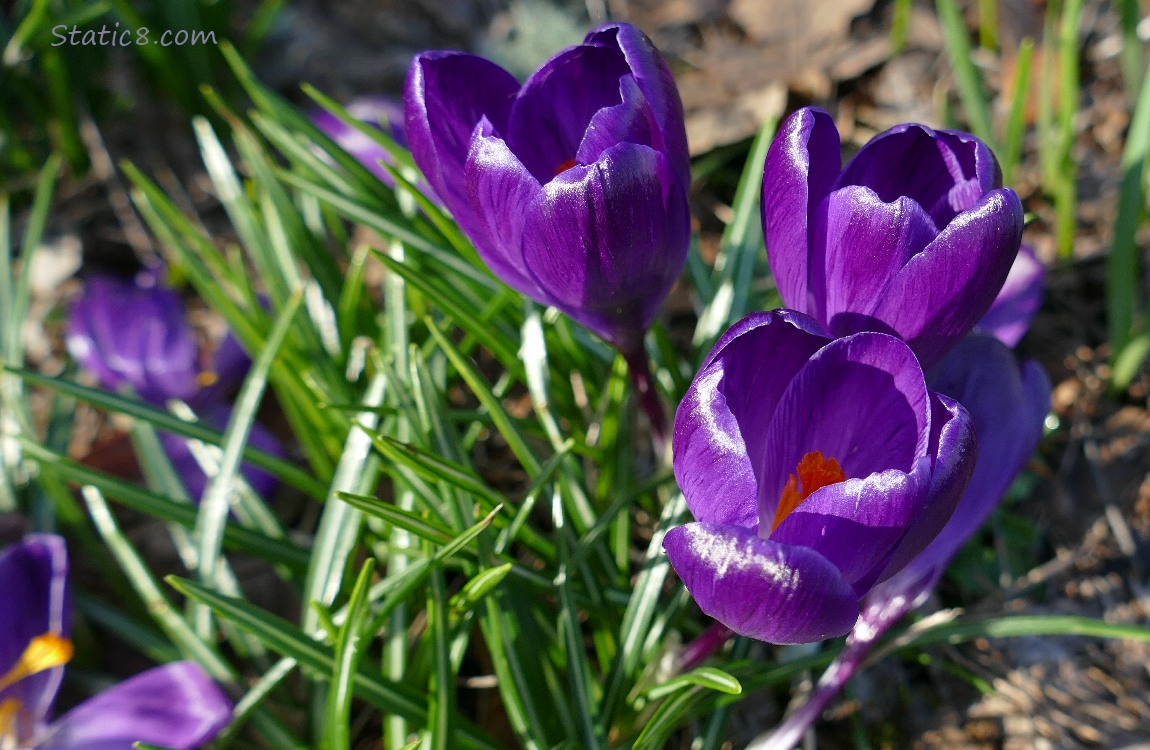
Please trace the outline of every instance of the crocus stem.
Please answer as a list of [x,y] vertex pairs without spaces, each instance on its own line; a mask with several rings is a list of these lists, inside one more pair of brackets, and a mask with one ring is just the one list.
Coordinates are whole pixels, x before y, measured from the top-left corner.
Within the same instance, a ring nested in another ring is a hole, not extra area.
[[685,646],[680,656],[680,671],[684,673],[688,672],[699,666],[723,646],[734,633],[731,629],[716,620],[697,637]]
[[820,678],[813,691],[800,706],[786,717],[783,722],[770,735],[754,740],[746,750],[790,750],[800,743],[807,730],[811,728],[825,709],[855,673],[874,644],[874,639],[856,640],[853,633],[844,648]]
[[667,460],[668,430],[665,413],[657,394],[648,356],[641,342],[639,345],[622,353],[629,370],[634,390],[640,406],[648,417],[655,451],[660,461]]

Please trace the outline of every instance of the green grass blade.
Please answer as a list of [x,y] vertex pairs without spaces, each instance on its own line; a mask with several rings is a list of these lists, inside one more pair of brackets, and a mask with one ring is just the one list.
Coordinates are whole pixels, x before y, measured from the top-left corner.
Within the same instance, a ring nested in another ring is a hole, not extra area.
[[743,316],[748,308],[750,282],[756,260],[763,251],[763,241],[760,208],[763,166],[778,123],[776,117],[765,122],[756,135],[737,187],[733,207],[733,215],[722,236],[712,284],[714,295],[703,300],[703,307],[696,325],[692,343],[697,349],[710,345],[727,326]]
[[350,750],[350,720],[354,680],[359,671],[359,666],[369,634],[364,634],[364,627],[368,614],[368,590],[374,570],[374,559],[368,559],[364,564],[353,588],[347,611],[347,616],[337,635],[334,654],[334,670],[329,688],[323,725],[325,750]]
[[[230,506],[229,499],[233,482],[239,470],[243,446],[246,442],[267,382],[269,371],[302,303],[302,295],[297,293],[291,299],[276,321],[264,348],[254,362],[237,397],[225,435],[219,474],[209,480],[201,499],[194,532],[198,544],[200,581],[215,582],[220,559],[222,543]],[[197,631],[205,638],[211,635],[211,618],[203,608],[197,616]]]
[[[210,607],[221,617],[226,618],[259,639],[271,650],[293,658],[313,675],[331,675],[334,668],[334,655],[332,649],[310,638],[286,620],[252,605],[245,600],[225,596],[190,580],[169,576],[167,582],[186,596]],[[383,711],[397,713],[413,723],[423,725],[427,718],[424,696],[419,690],[399,683],[383,680],[360,670],[353,678],[355,695]],[[502,750],[473,725],[460,721],[457,734],[460,747],[475,750]]]
[[[35,385],[57,391],[112,413],[120,413],[148,423],[156,429],[217,446],[223,443],[223,433],[201,424],[188,422],[142,402],[103,390],[90,388],[59,378],[53,378],[25,369],[4,367],[5,371]],[[307,473],[287,461],[247,446],[242,454],[244,460],[267,470],[282,481],[317,499],[325,496],[326,488]]]
[[235,679],[235,672],[207,642],[198,636],[167,599],[134,549],[121,532],[100,491],[92,485],[85,485],[82,489],[82,494],[87,504],[94,524],[131,584],[156,622],[185,656],[195,660],[214,678],[221,681],[231,681]]
[[977,70],[972,59],[972,51],[967,29],[955,0],[936,0],[936,7],[943,32],[949,59],[954,72],[957,90],[972,132],[997,152],[997,144],[991,125],[988,102],[982,87],[982,77]]
[[1020,160],[1025,124],[1026,103],[1031,91],[1031,66],[1034,48],[1034,41],[1028,37],[1021,41],[1017,54],[1012,98],[1004,132],[1002,148],[999,155],[1003,174],[1003,184],[1011,185],[1014,171]]
[[[371,442],[368,435],[361,431],[351,430],[337,465],[317,531],[302,597],[304,605],[301,620],[304,632],[313,632],[318,625],[311,603],[318,602],[326,606],[333,604],[342,586],[343,572],[355,548],[362,525],[362,513],[341,500],[342,492],[365,493],[371,491],[378,479],[381,467],[379,461],[371,458]],[[356,418],[365,425],[372,427],[378,424],[379,416],[372,410],[382,404],[386,390],[386,378],[381,374],[373,377],[361,401],[362,412]]]
[[[1113,245],[1107,260],[1107,298],[1109,330],[1111,345],[1116,357],[1120,357],[1134,333],[1139,306],[1139,249],[1136,239],[1138,229],[1145,215],[1145,203],[1144,180],[1150,155],[1150,75],[1146,75],[1137,99],[1121,163],[1122,181],[1119,189],[1117,213],[1115,220]],[[1115,386],[1124,386],[1116,381]]]
[[[48,450],[32,440],[22,437],[19,441],[26,455],[37,463],[41,471],[58,476],[64,480],[95,486],[110,498],[149,516],[190,529],[194,526],[197,514],[193,507],[156,494],[106,473],[86,467],[78,462]],[[287,540],[269,538],[257,532],[235,526],[228,526],[224,532],[224,544],[229,549],[245,552],[295,570],[305,570],[309,559],[308,551]]]

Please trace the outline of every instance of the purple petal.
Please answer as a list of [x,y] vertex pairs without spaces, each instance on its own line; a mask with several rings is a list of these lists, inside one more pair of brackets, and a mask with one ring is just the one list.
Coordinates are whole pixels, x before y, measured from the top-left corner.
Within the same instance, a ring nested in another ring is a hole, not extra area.
[[251,366],[251,360],[231,332],[227,331],[211,356],[210,372],[215,378],[215,382],[202,390],[192,400],[194,404],[201,407],[222,402],[239,387]]
[[992,153],[986,145],[970,134],[953,131],[935,131],[919,124],[903,124],[884,132],[867,143],[843,170],[837,185],[864,185],[870,187],[886,202],[892,202],[899,196],[907,196],[924,208],[933,218],[938,227],[944,227],[960,212],[970,209],[982,195],[1001,186],[1001,173]]
[[485,118],[477,128],[463,175],[475,221],[469,232],[480,256],[494,274],[514,289],[544,304],[552,304],[528,272],[523,259],[522,240],[524,221],[524,207],[531,203],[542,190],[541,186],[495,132],[490,123]]
[[622,52],[633,77],[641,90],[653,113],[662,142],[658,149],[665,153],[684,186],[690,185],[690,164],[683,108],[674,78],[667,64],[648,37],[635,27],[624,23],[602,25],[588,33],[584,43],[590,45],[616,47]]
[[472,133],[485,115],[497,131],[504,131],[512,102],[520,86],[511,74],[483,58],[463,53],[438,51],[421,53],[414,59],[405,84],[406,136],[414,159],[435,191],[465,231],[475,223],[461,175],[471,146]]
[[890,281],[873,313],[874,319],[889,327],[910,344],[925,366],[933,364],[967,333],[989,308],[1008,273],[1021,241],[1022,207],[1016,194],[1009,187],[986,194],[975,207],[959,215],[920,253],[914,257]]
[[1050,404],[1050,382],[1040,366],[1031,360],[1018,365],[1009,349],[992,336],[976,334],[965,338],[931,373],[932,383],[938,390],[955,398],[969,411],[978,441],[978,456],[970,480],[953,516],[928,549],[914,561],[915,567],[934,562],[944,565],[986,520],[1037,447]]
[[839,135],[830,114],[816,108],[804,108],[793,114],[784,124],[771,145],[766,158],[762,187],[761,214],[769,264],[785,306],[813,315],[818,320],[825,320],[821,307],[825,296],[825,284],[822,278],[822,247],[812,247],[812,224],[818,207],[831,191],[841,165]]
[[190,750],[212,740],[231,720],[232,706],[230,700],[199,666],[191,662],[176,662],[149,670],[100,693],[66,714],[52,725],[49,736],[36,746],[41,750],[130,750],[135,742],[159,745],[177,750]]
[[658,151],[660,145],[654,117],[638,85],[630,75],[620,78],[619,88],[622,101],[618,105],[601,109],[592,117],[580,144],[575,159],[575,163],[585,165],[596,162],[604,151],[620,143],[631,143],[650,146]]
[[[342,148],[354,157],[386,184],[393,187],[395,183],[390,174],[379,163],[393,164],[393,160],[389,152],[374,140],[326,110],[319,109],[312,112],[310,117],[314,124]],[[385,123],[390,136],[401,145],[406,145],[406,138],[403,130],[404,116],[403,104],[393,99],[381,96],[366,96],[349,101],[345,108],[351,117],[379,128]]]
[[686,198],[664,155],[644,146],[622,143],[606,151],[594,165],[571,168],[544,186],[543,191],[526,210],[523,238],[524,262],[541,289],[561,310],[622,350],[635,345],[649,326],[683,266],[689,244],[690,222]]
[[548,61],[525,82],[512,107],[506,132],[506,140],[509,147],[540,183],[545,183],[568,167],[576,157],[581,142],[593,116],[600,110],[620,104],[620,79],[631,72],[620,50],[596,46],[576,46],[563,51]]
[[1011,267],[1003,287],[987,312],[977,325],[977,329],[990,333],[1011,348],[1015,347],[1027,331],[1042,302],[1045,268],[1031,247],[1023,243]]
[[66,342],[70,353],[82,366],[95,374],[104,388],[114,390],[129,384],[143,400],[158,404],[169,398],[188,399],[198,391],[198,352],[194,333],[186,321],[183,303],[173,291],[160,286],[141,286],[130,280],[101,276],[87,280],[84,295],[73,305],[69,318]]
[[892,202],[884,202],[868,187],[848,186],[832,192],[826,201],[825,222],[817,221],[816,233],[825,238],[826,319],[832,332],[840,337],[866,329],[852,326],[857,314],[868,315],[878,303],[888,282],[913,256],[925,248],[938,235],[938,228],[918,204],[906,197],[898,197]]
[[836,566],[845,580],[851,582],[857,595],[862,596],[872,585],[896,546],[927,504],[930,479],[930,459],[925,457],[917,460],[911,472],[888,470],[859,479],[851,479],[824,487],[810,495],[769,535],[771,541],[787,545],[797,545],[813,549]]
[[[14,667],[33,639],[44,634],[56,634],[67,638],[70,632],[68,569],[67,552],[62,537],[46,534],[30,535],[0,552],[0,590],[3,594],[3,604],[0,608],[0,675],[5,675]],[[30,735],[49,713],[62,679],[63,667],[57,667],[25,678],[0,692],[0,703],[10,699],[19,701],[21,708],[16,718],[17,732],[22,736]]]
[[[159,432],[158,436],[173,467],[182,480],[190,498],[195,502],[199,501],[207,485],[208,479],[195,458],[185,438],[165,432]],[[264,498],[270,497],[280,483],[272,473],[245,461],[240,468],[242,475],[257,495]],[[248,445],[272,456],[282,457],[286,455],[282,444],[271,432],[258,423],[253,422],[248,435]],[[226,428],[232,411],[229,405],[217,405],[202,416],[201,422],[220,431]]]
[[974,426],[969,414],[959,403],[945,396],[932,392],[932,427],[929,453],[933,462],[930,486],[924,507],[882,571],[879,580],[890,577],[919,555],[938,535],[951,518],[973,472],[977,451]]
[[760,523],[771,524],[787,480],[807,453],[816,451],[838,461],[847,478],[861,478],[890,469],[911,473],[917,459],[927,455],[930,432],[930,402],[921,368],[907,345],[892,336],[876,333],[864,333],[833,341],[816,353],[791,381],[766,429],[766,444],[759,496]]
[[813,354],[828,341],[810,318],[788,311],[752,313],[727,331],[709,354],[676,412],[673,443],[675,476],[694,517],[700,521],[754,528],[758,525],[757,484],[756,475],[760,468],[767,425],[788,383]]
[[858,602],[852,588],[828,560],[806,547],[785,545],[762,539],[746,528],[702,523],[691,523],[669,530],[664,541],[664,547],[673,566],[703,612],[740,634],[772,643],[782,644],[813,642],[846,634],[858,617]]

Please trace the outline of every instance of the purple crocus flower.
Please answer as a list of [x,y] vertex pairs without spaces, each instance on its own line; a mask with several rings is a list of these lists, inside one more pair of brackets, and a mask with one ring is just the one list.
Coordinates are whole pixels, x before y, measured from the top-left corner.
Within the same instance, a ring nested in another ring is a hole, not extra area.
[[768,152],[763,178],[762,217],[769,261],[784,304],[812,316],[835,337],[866,330],[892,333],[907,341],[926,367],[939,360],[990,308],[1019,249],[1023,224],[1022,206],[1014,191],[1002,187],[999,166],[987,146],[966,132],[936,131],[918,124],[899,125],[875,137],[841,170],[839,134],[829,113],[807,107],[793,114],[784,124]]
[[[395,187],[395,181],[382,164],[392,165],[394,161],[390,153],[374,140],[325,109],[313,110],[310,116],[313,123],[341,147],[360,162],[389,187]],[[348,114],[354,118],[378,128],[386,126],[388,135],[400,145],[406,145],[404,130],[404,110],[402,102],[383,96],[364,96],[349,101],[345,107]]]
[[863,600],[861,616],[849,635],[845,647],[825,673],[810,696],[764,742],[753,745],[754,750],[791,750],[856,672],[877,640],[907,613],[924,602],[942,576],[951,559],[991,513],[1038,444],[1050,401],[1050,382],[1038,364],[1030,360],[1019,365],[1004,343],[986,334],[970,334],[930,373],[933,386],[963,403],[972,417],[980,452],[972,475],[955,511],[941,532],[902,570],[874,587]]
[[97,276],[87,279],[84,293],[72,306],[67,325],[66,342],[70,354],[83,367],[94,374],[103,388],[114,391],[128,384],[141,399],[158,405],[171,398],[189,400],[215,379],[200,367],[199,349],[193,329],[187,324],[184,305],[176,293],[156,283],[152,275],[146,273],[139,281],[109,276]]
[[627,354],[634,353],[685,262],[690,232],[687,193],[690,169],[681,102],[670,71],[648,38],[632,25],[604,24],[589,33],[582,44],[557,53],[521,86],[510,73],[484,58],[457,52],[424,52],[414,59],[405,88],[407,136],[414,160],[493,273],[516,290],[543,304],[555,306]]
[[[65,340],[69,351],[80,365],[94,374],[102,387],[115,391],[128,384],[142,400],[159,406],[173,398],[186,401],[200,413],[204,422],[219,430],[226,426],[231,412],[225,398],[238,385],[250,367],[250,360],[230,333],[225,336],[209,358],[199,348],[195,332],[187,320],[185,306],[175,292],[158,284],[153,274],[142,274],[134,280],[108,276],[96,276],[87,280],[84,294],[71,307]],[[184,438],[160,432],[161,443],[193,499],[199,499],[207,481]],[[241,470],[254,489],[263,496],[272,493],[277,483],[273,476],[246,462]],[[249,441],[262,451],[279,456],[285,454],[280,443],[268,430],[254,424]]]
[[773,643],[811,642],[848,633],[858,618],[860,600],[880,581],[890,578],[926,547],[947,522],[972,468],[975,452],[969,416],[954,400],[928,390],[919,362],[905,342],[887,334],[866,332],[831,341],[814,320],[791,310],[750,314],[726,333],[707,358],[675,414],[674,473],[696,522],[669,531],[664,542],[670,561],[702,610],[737,633]]
[[63,539],[53,535],[32,535],[0,552],[0,591],[4,591],[4,606],[0,608],[0,747],[21,750],[130,750],[137,741],[181,750],[189,750],[210,741],[230,721],[232,705],[221,689],[193,662],[178,662],[154,668],[100,693],[54,721],[48,721],[66,663],[73,654],[69,634],[67,560]]
[[993,335],[1009,347],[1014,348],[1025,334],[1042,303],[1044,286],[1045,268],[1031,247],[1023,243],[1001,290],[988,311],[977,324],[976,328]]

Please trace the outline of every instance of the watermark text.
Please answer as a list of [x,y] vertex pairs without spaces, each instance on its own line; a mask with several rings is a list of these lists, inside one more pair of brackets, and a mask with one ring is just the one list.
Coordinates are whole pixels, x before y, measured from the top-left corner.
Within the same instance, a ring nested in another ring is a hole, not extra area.
[[217,45],[215,31],[188,30],[182,29],[176,30],[168,29],[155,34],[147,27],[143,26],[133,29],[125,28],[121,29],[118,21],[111,28],[103,24],[100,29],[83,29],[74,25],[70,27],[65,24],[54,26],[51,31],[56,40],[50,46],[142,46],[153,44],[166,47],[178,46]]

